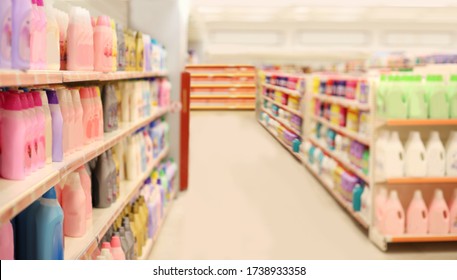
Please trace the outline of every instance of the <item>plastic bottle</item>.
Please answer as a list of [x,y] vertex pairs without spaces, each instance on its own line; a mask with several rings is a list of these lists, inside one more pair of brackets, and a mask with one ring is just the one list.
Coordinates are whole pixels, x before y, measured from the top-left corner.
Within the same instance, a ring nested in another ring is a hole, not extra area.
[[104,132],[110,132],[116,130],[118,125],[117,120],[117,115],[118,103],[114,87],[112,84],[107,84],[109,85],[104,86],[103,91],[102,102],[103,106]]
[[52,119],[50,110],[47,97],[46,91],[40,91],[40,95],[42,103],[42,107],[44,112],[45,118],[45,145],[46,163],[51,163],[52,161]]
[[353,209],[354,211],[359,212],[361,209],[361,197],[363,193],[364,189],[360,184],[358,184],[354,187],[353,192],[353,199],[352,197]]
[[[108,242],[104,242],[102,245],[101,256],[105,257],[105,260],[113,260],[113,257],[111,253],[111,248]],[[109,245],[106,245],[107,244]]]
[[[69,131],[69,139],[68,143],[69,147],[69,152],[71,153],[75,151],[76,149],[78,138],[77,134],[82,134],[77,131],[77,108],[76,108],[74,103],[73,102],[73,98],[72,93],[70,89],[67,89],[66,92],[67,95],[65,100],[69,111],[69,115],[70,123],[68,124],[70,128]],[[81,113],[81,119],[82,117],[82,111]]]
[[54,9],[54,11],[58,25],[59,29],[59,35],[60,63],[60,69],[62,70],[66,70],[67,68],[67,33],[69,22],[69,18],[68,14],[64,12],[57,9]]
[[88,220],[92,218],[92,184],[91,179],[89,175],[85,166],[83,165],[76,170],[78,173],[80,177],[81,184],[85,194],[85,214],[86,220]]
[[130,254],[131,254],[130,258],[131,260],[135,260],[137,256],[137,251],[136,246],[137,246],[135,242],[136,238],[136,233],[134,232],[134,228],[132,228],[132,222],[131,215],[129,215],[123,219],[123,225],[125,229],[126,237],[129,242],[130,246]]
[[375,198],[375,224],[377,228],[378,228],[380,232],[383,232],[383,222],[387,200],[387,189],[383,188],[380,188]]
[[78,89],[71,89],[71,93],[74,110],[75,116],[74,139],[73,138],[75,147],[77,150],[81,149],[84,143],[84,139],[83,134],[84,136],[83,115],[84,115],[83,108],[81,102],[79,91]]
[[457,75],[451,75],[449,79],[448,87],[447,92],[447,101],[449,104],[449,108],[450,118],[457,118]]
[[133,136],[128,138],[127,142],[126,157],[126,176],[127,180],[135,180],[135,179],[139,174],[139,172],[137,172],[138,168],[137,169],[138,162],[136,158],[136,151],[138,148],[135,144],[135,142]]
[[0,69],[10,69],[12,66],[12,0],[4,0],[0,2]]
[[[45,8],[45,13],[47,21],[46,30],[46,69],[51,70],[60,70],[60,31],[55,11],[50,1],[46,1]],[[39,3],[43,4],[43,0],[38,0]]]
[[122,25],[118,23],[116,23],[117,43],[118,54],[117,57],[117,70],[120,71],[124,71],[125,69],[126,63],[125,59],[126,59],[125,55],[126,51],[124,29]]
[[48,101],[50,109],[52,120],[52,140],[53,138],[52,147],[52,157],[54,162],[59,162],[63,161],[63,155],[64,151],[63,144],[63,119],[59,104],[59,99],[58,99],[56,91],[52,90],[48,90],[47,93]]
[[21,260],[33,260],[37,259],[36,254],[36,215],[37,211],[40,206],[39,200],[36,200],[29,206],[18,215],[15,219],[15,255],[16,259]]
[[72,7],[69,18],[70,17],[67,34],[67,69],[74,71],[94,71],[94,42],[93,29],[89,12],[83,8],[77,7]]
[[113,59],[112,55],[113,49],[113,35],[111,27],[111,23],[109,17],[105,16],[99,16],[98,18],[96,27],[94,29],[94,67],[95,71],[106,72],[111,72],[113,69]]
[[31,49],[30,42],[31,28],[30,24],[32,8],[32,2],[29,0],[14,0],[12,4],[12,68],[24,70],[30,69],[30,53]]
[[382,228],[384,234],[389,235],[399,235],[405,233],[405,214],[402,206],[398,197],[397,191],[392,190],[386,203],[384,208]]
[[436,189],[434,193],[433,199],[429,207],[429,217],[428,230],[430,234],[445,234],[449,233],[450,227],[450,216],[449,209],[444,198],[443,193],[441,189]]
[[409,76],[405,82],[405,95],[407,102],[407,108],[408,118],[415,119],[426,119],[428,114],[427,111],[430,105],[426,101],[426,95],[425,91],[421,82],[423,78],[420,76]]
[[427,172],[427,163],[426,158],[425,147],[420,137],[420,133],[416,131],[412,131],[409,135],[407,142],[405,146],[405,176],[410,177],[422,177],[426,176]]
[[110,183],[111,170],[106,153],[102,153],[99,158],[97,162],[96,171],[95,175],[97,180],[97,184],[92,184],[92,192],[93,206],[96,208],[106,208],[110,206],[112,202],[113,193],[112,186]]
[[52,188],[40,198],[40,206],[37,211],[36,216],[36,229],[37,259],[42,260],[63,260],[64,256],[63,239],[63,220],[64,214],[59,204],[56,199],[56,194],[54,188]]
[[456,177],[457,175],[457,131],[451,131],[449,135],[448,139],[446,143],[446,176],[451,177]]
[[453,196],[450,205],[450,232],[453,233],[457,233],[457,189],[454,189]]
[[116,200],[119,189],[119,187],[117,184],[117,172],[114,160],[113,159],[112,151],[110,150],[109,149],[106,153],[107,157],[107,161],[109,165],[110,172],[110,176],[109,183],[111,187],[112,191],[113,202]]
[[126,258],[125,254],[121,246],[121,241],[119,236],[113,236],[111,240],[111,252],[114,260],[125,260]]
[[423,199],[421,190],[416,190],[407,210],[406,225],[406,233],[416,235],[422,235],[427,233],[428,229],[428,212],[427,207]]
[[69,153],[70,151],[70,132],[72,128],[72,124],[74,121],[70,118],[72,117],[70,111],[69,105],[68,103],[69,93],[67,89],[58,89],[57,92],[61,114],[62,114],[63,122],[66,125],[63,125],[63,150],[65,155]]
[[[37,25],[38,33],[38,43],[37,47],[38,53],[37,51],[38,57],[38,69],[42,70],[47,68],[47,48],[48,50],[47,41],[47,28],[49,24],[45,9],[43,0],[36,0],[37,11],[38,19],[38,27]],[[31,45],[31,49],[35,47],[34,45]]]
[[125,228],[122,226],[120,226],[118,230],[120,240],[121,244],[122,251],[124,252],[125,258],[126,259],[128,260],[130,256],[129,255],[129,244],[125,234]]
[[86,200],[85,191],[82,186],[80,177],[79,173],[74,172],[69,175],[62,193],[62,206],[64,213],[65,218],[64,221],[64,235],[71,237],[80,237],[84,235],[86,230]]
[[101,99],[101,95],[100,88],[98,87],[93,87],[92,89],[92,93],[95,109],[95,123],[94,127],[96,132],[96,139],[101,140],[99,139],[103,139],[104,134],[103,132],[104,128],[103,115],[103,107]]
[[385,163],[383,164],[385,172],[387,178],[391,178],[402,177],[404,176],[405,164],[405,153],[397,131],[392,132],[388,141],[387,141],[385,157]]
[[443,81],[443,77],[440,75],[427,75],[427,93],[426,98],[429,104],[428,117],[431,119],[449,119],[449,105],[446,98],[446,88]]
[[37,147],[38,165],[37,163],[38,168],[43,168],[46,163],[46,138],[45,140],[46,126],[45,113],[42,105],[40,93],[38,92],[33,92],[32,94],[34,102],[35,110],[35,114],[37,121]]
[[80,90],[80,94],[81,102],[83,110],[83,143],[86,145],[90,143],[91,142],[93,137],[92,133],[93,119],[94,109],[93,104],[91,98],[91,93],[89,89],[90,88],[81,88]]
[[438,131],[431,131],[429,139],[426,145],[426,152],[427,172],[427,176],[432,177],[441,177],[445,176],[446,163],[445,162],[445,150],[440,138]]
[[27,177],[32,171],[32,145],[34,133],[30,133],[34,128],[33,126],[34,118],[33,114],[29,105],[28,99],[25,93],[20,93],[19,96],[21,101],[25,124],[26,124],[25,145],[25,173]]
[[112,63],[112,67],[111,71],[115,72],[116,70],[117,72],[118,49],[116,24],[114,20],[112,19],[110,19],[110,23],[112,38],[112,60],[111,65]]
[[10,221],[7,221],[7,222],[1,225],[0,226],[0,260],[14,260],[14,236],[13,227]]
[[3,108],[1,130],[2,131],[1,140],[2,154],[1,177],[12,180],[20,180],[24,179],[26,175],[25,171],[26,167],[25,163],[27,155],[26,150],[26,134],[27,128],[26,117],[22,110],[22,104],[19,95],[16,94],[4,93],[5,102]]

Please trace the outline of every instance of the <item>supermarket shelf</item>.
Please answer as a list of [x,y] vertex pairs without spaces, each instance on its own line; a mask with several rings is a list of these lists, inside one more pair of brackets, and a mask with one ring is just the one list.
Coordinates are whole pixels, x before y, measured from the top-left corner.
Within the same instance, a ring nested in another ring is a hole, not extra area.
[[224,95],[191,95],[191,100],[194,99],[254,99],[255,97],[255,95],[235,95],[228,94]]
[[241,105],[235,105],[231,106],[231,105],[218,106],[210,105],[206,106],[200,105],[191,105],[191,110],[254,110],[256,106],[252,105],[243,106]]
[[104,73],[92,71],[58,71],[36,70],[25,71],[13,70],[2,70],[0,73],[0,86],[4,87],[7,86],[20,86],[43,85],[67,83],[73,82],[96,81],[105,81],[116,80],[131,79],[149,77],[158,77],[167,75],[167,72],[127,72],[123,71],[108,73]]
[[143,248],[143,252],[142,256],[137,259],[141,260],[147,260],[147,259],[150,255],[155,244],[156,243],[162,229],[164,223],[171,209],[175,199],[177,191],[174,191],[164,211],[164,215],[159,226],[157,231],[153,238],[149,239],[148,240],[146,244]]
[[423,177],[421,178],[395,178],[387,179],[386,183],[389,184],[415,184],[413,185],[420,184],[456,184],[457,182],[457,177]]
[[255,67],[251,65],[239,64],[188,64],[190,65],[186,65],[186,69],[201,68],[245,68],[254,69]]
[[291,108],[276,101],[270,98],[263,95],[261,95],[261,99],[262,98],[269,101],[270,102],[285,110],[303,118],[303,117],[301,112]]
[[310,137],[309,139],[313,144],[317,146],[321,149],[328,155],[337,161],[342,165],[348,170],[353,173],[364,181],[368,184],[369,183],[369,179],[367,175],[362,172],[359,168],[355,166],[347,160],[337,155],[332,151],[323,145],[316,139],[314,137]]
[[282,119],[273,115],[273,114],[269,112],[264,108],[262,106],[261,110],[267,114],[269,115],[269,117],[277,121],[288,130],[294,133],[300,137],[301,138],[302,136],[300,131],[296,130],[296,129],[291,127],[291,125],[287,123]]
[[331,96],[319,94],[313,94],[312,97],[322,101],[324,102],[336,104],[340,105],[344,107],[357,109],[363,111],[368,111],[370,110],[370,106],[368,104],[364,104],[359,102],[355,100],[350,100],[340,97]]
[[457,125],[457,119],[393,119],[389,120],[380,120],[378,126],[386,125],[389,126],[444,126]]
[[277,86],[265,83],[262,83],[262,85],[263,87],[275,90],[280,91],[287,94],[297,97],[301,97],[301,96],[300,92],[296,90],[292,90],[288,88]]
[[93,209],[93,215],[92,220],[88,222],[86,233],[83,237],[77,238],[65,237],[65,260],[86,259],[91,259],[92,254],[98,246],[99,241],[100,241],[127,204],[137,195],[140,188],[144,182],[150,175],[155,167],[168,155],[169,149],[167,146],[154,161],[151,167],[145,172],[139,176],[138,180],[132,181],[122,181],[120,188],[121,196],[109,208],[101,209]]
[[255,77],[255,73],[252,73],[248,72],[246,73],[191,73],[191,77],[202,78],[229,78],[248,77]]
[[422,242],[456,242],[457,240],[457,234],[447,234],[445,235],[415,235],[393,236],[386,236],[386,241],[390,243],[401,243]]
[[276,72],[262,72],[266,75],[264,76],[270,76],[268,77],[274,76],[283,77],[292,78],[303,79],[304,77],[303,75],[297,74],[288,73]]
[[251,83],[253,84],[193,84],[192,83],[191,88],[195,89],[197,88],[201,89],[216,88],[231,88],[235,89],[240,88],[254,88],[256,87],[255,84]]
[[266,126],[259,120],[258,121],[262,126],[263,127],[280,143],[298,160],[301,161],[303,160],[300,155],[300,154],[294,152],[292,148],[287,145],[283,140],[279,138]]
[[343,198],[322,179],[322,178],[309,164],[306,160],[303,160],[303,163],[305,166],[312,174],[324,187],[332,196],[360,225],[362,225],[365,229],[369,229],[369,225],[365,220],[359,213],[354,211],[351,204]]
[[362,136],[357,133],[356,133],[338,125],[335,125],[331,123],[325,119],[324,118],[315,116],[311,116],[311,119],[321,123],[326,126],[346,136],[363,144],[367,146],[370,146],[370,142],[368,137]]
[[144,119],[134,124],[125,123],[120,125],[119,129],[113,132],[104,134],[104,139],[97,141],[85,146],[80,150],[66,156],[63,162],[48,164],[42,169],[35,172],[22,181],[15,181],[0,179],[0,223],[3,223],[13,218],[29,205],[39,198],[48,190],[57,183],[64,177],[75,170],[79,167],[112,147],[124,138],[144,126],[168,112],[169,108],[163,108],[157,110],[152,116]]

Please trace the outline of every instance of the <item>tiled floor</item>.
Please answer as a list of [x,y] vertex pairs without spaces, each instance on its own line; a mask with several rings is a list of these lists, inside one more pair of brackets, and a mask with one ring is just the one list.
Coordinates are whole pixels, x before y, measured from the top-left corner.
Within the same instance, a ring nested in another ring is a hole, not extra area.
[[391,247],[388,252],[382,252],[369,240],[365,231],[360,228],[308,172],[266,131],[257,123],[253,112],[196,112],[191,114],[190,171],[190,179],[189,190],[179,196],[172,208],[150,257],[154,259],[457,259],[457,243],[425,244],[409,244]]

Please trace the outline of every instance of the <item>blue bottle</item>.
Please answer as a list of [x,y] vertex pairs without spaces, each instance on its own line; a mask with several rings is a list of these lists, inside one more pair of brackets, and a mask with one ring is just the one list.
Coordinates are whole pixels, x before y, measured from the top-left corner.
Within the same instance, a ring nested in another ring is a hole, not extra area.
[[63,222],[64,214],[56,198],[56,191],[53,187],[41,197],[39,201],[40,205],[36,214],[36,240],[37,244],[36,258],[40,260],[64,260],[63,237]]
[[359,212],[361,209],[361,198],[363,191],[363,187],[359,184],[358,184],[354,187],[353,192],[353,210],[357,212]]
[[296,153],[299,153],[300,149],[301,142],[300,140],[296,138],[296,140],[295,138],[292,142],[293,151]]
[[21,260],[36,260],[36,228],[35,224],[36,214],[40,204],[38,200],[37,200],[20,213],[15,219],[16,230],[15,231],[16,235],[15,238],[16,242],[15,249],[15,253],[16,259]]

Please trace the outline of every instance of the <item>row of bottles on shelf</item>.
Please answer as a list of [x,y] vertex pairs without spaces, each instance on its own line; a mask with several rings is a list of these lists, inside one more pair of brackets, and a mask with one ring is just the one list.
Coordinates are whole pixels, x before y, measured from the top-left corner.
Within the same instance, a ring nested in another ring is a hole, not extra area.
[[319,123],[316,123],[315,135],[317,140],[321,139],[325,142],[325,146],[336,155],[343,160],[351,163],[356,168],[360,169],[363,173],[368,175],[369,171],[369,164],[370,152],[369,147],[355,140],[353,140],[343,135],[338,133],[334,130],[323,125]]
[[132,203],[125,208],[105,234],[100,243],[100,247],[93,253],[92,258],[99,260],[134,260],[148,252],[143,251],[145,245],[148,239],[153,239],[158,233],[158,231],[164,217],[164,209],[167,204],[172,199],[174,179],[177,169],[175,162],[170,161],[163,164],[151,174],[153,175],[145,181],[138,198]]
[[281,91],[263,87],[263,95],[283,105],[288,107],[293,110],[299,110],[300,108],[300,100],[298,97],[289,95],[289,94],[281,92]]
[[388,194],[387,189],[381,188],[375,198],[375,225],[380,232],[386,235],[397,235],[408,234],[417,235],[436,234],[434,235],[453,233],[457,233],[457,189],[455,189],[453,195],[448,204],[441,189],[436,189],[428,208],[420,190],[415,191],[407,209],[406,214],[398,195],[397,191],[393,190]]
[[380,135],[375,144],[376,154],[376,160],[375,165],[377,178],[380,180],[391,178],[408,177],[457,177],[457,131],[452,131],[449,136],[445,147],[437,131],[432,131],[425,146],[418,131],[411,131],[405,144],[403,146],[398,132],[381,131]]
[[[314,170],[318,173],[322,181],[326,183],[330,188],[336,190],[346,201],[356,203],[357,200],[353,200],[354,192],[356,191],[356,187],[362,188],[365,186],[365,182],[349,171],[347,171],[345,167],[341,165],[333,158],[325,154],[320,148],[315,146],[310,142],[305,142],[302,149],[302,153],[305,155],[304,159],[310,166]],[[360,192],[359,199],[360,199],[361,192]]]
[[260,119],[261,122],[277,137],[281,140],[287,145],[292,148],[294,152],[298,153],[301,143],[300,136],[292,132],[286,128],[282,126],[279,122],[269,117],[269,115],[264,112],[261,112]]
[[301,84],[300,86],[301,79],[297,76],[292,76],[277,74],[269,73],[265,73],[265,83],[294,90],[300,90]]
[[[29,260],[38,259],[47,260],[64,258],[64,236],[77,238],[84,236],[91,221],[93,212],[91,208],[107,208],[120,197],[121,170],[128,166],[121,166],[117,155],[113,155],[114,151],[107,151],[98,158],[90,163],[79,168],[49,190],[38,200],[33,203],[10,222],[0,226],[0,259],[24,259]],[[171,188],[173,179],[177,169],[176,164],[171,160],[160,165],[152,174],[151,178],[155,179],[156,187],[168,193]],[[147,198],[146,192],[143,186],[142,194]],[[151,179],[147,179],[146,185],[151,185]]]
[[457,118],[457,75],[451,75],[447,82],[443,75],[428,75],[424,77],[420,75],[391,75],[389,76],[381,76],[381,80],[378,85],[376,99],[377,113],[382,117],[393,119],[442,119]]
[[299,116],[295,114],[289,112],[272,103],[267,100],[264,100],[263,107],[276,117],[280,119],[282,121],[289,125],[293,128],[299,131],[301,131],[302,127],[302,118]]
[[44,89],[5,89],[0,92],[0,145],[1,149],[0,160],[1,166],[0,171],[1,177],[13,180],[21,180],[33,172],[44,167],[47,163],[64,161],[64,157],[78,150],[94,141],[102,139],[104,132],[110,132],[118,129],[119,120],[126,122],[134,122],[141,118],[151,116],[155,107],[169,105],[170,86],[167,80],[153,80],[126,82],[115,84],[107,84],[101,87],[97,86],[76,88],[68,88],[61,86]]
[[348,108],[337,104],[331,103],[323,102],[319,100],[315,100],[315,115],[323,118],[329,121],[331,124],[345,128],[350,131],[360,134],[362,136],[369,136],[370,132],[369,125],[369,111],[363,111],[352,108]]
[[367,104],[369,101],[369,95],[370,89],[368,81],[364,78],[334,76],[333,76],[320,75],[322,76],[313,76],[313,91],[315,94],[319,94],[332,96],[339,97],[351,100],[356,100],[362,104]]
[[138,71],[165,71],[166,50],[148,35],[128,29],[106,16],[100,16],[96,19],[91,17],[89,11],[80,7],[72,7],[69,14],[53,8],[51,0],[2,0],[0,4],[0,68],[25,70],[32,69],[86,71],[112,72],[117,70]]

